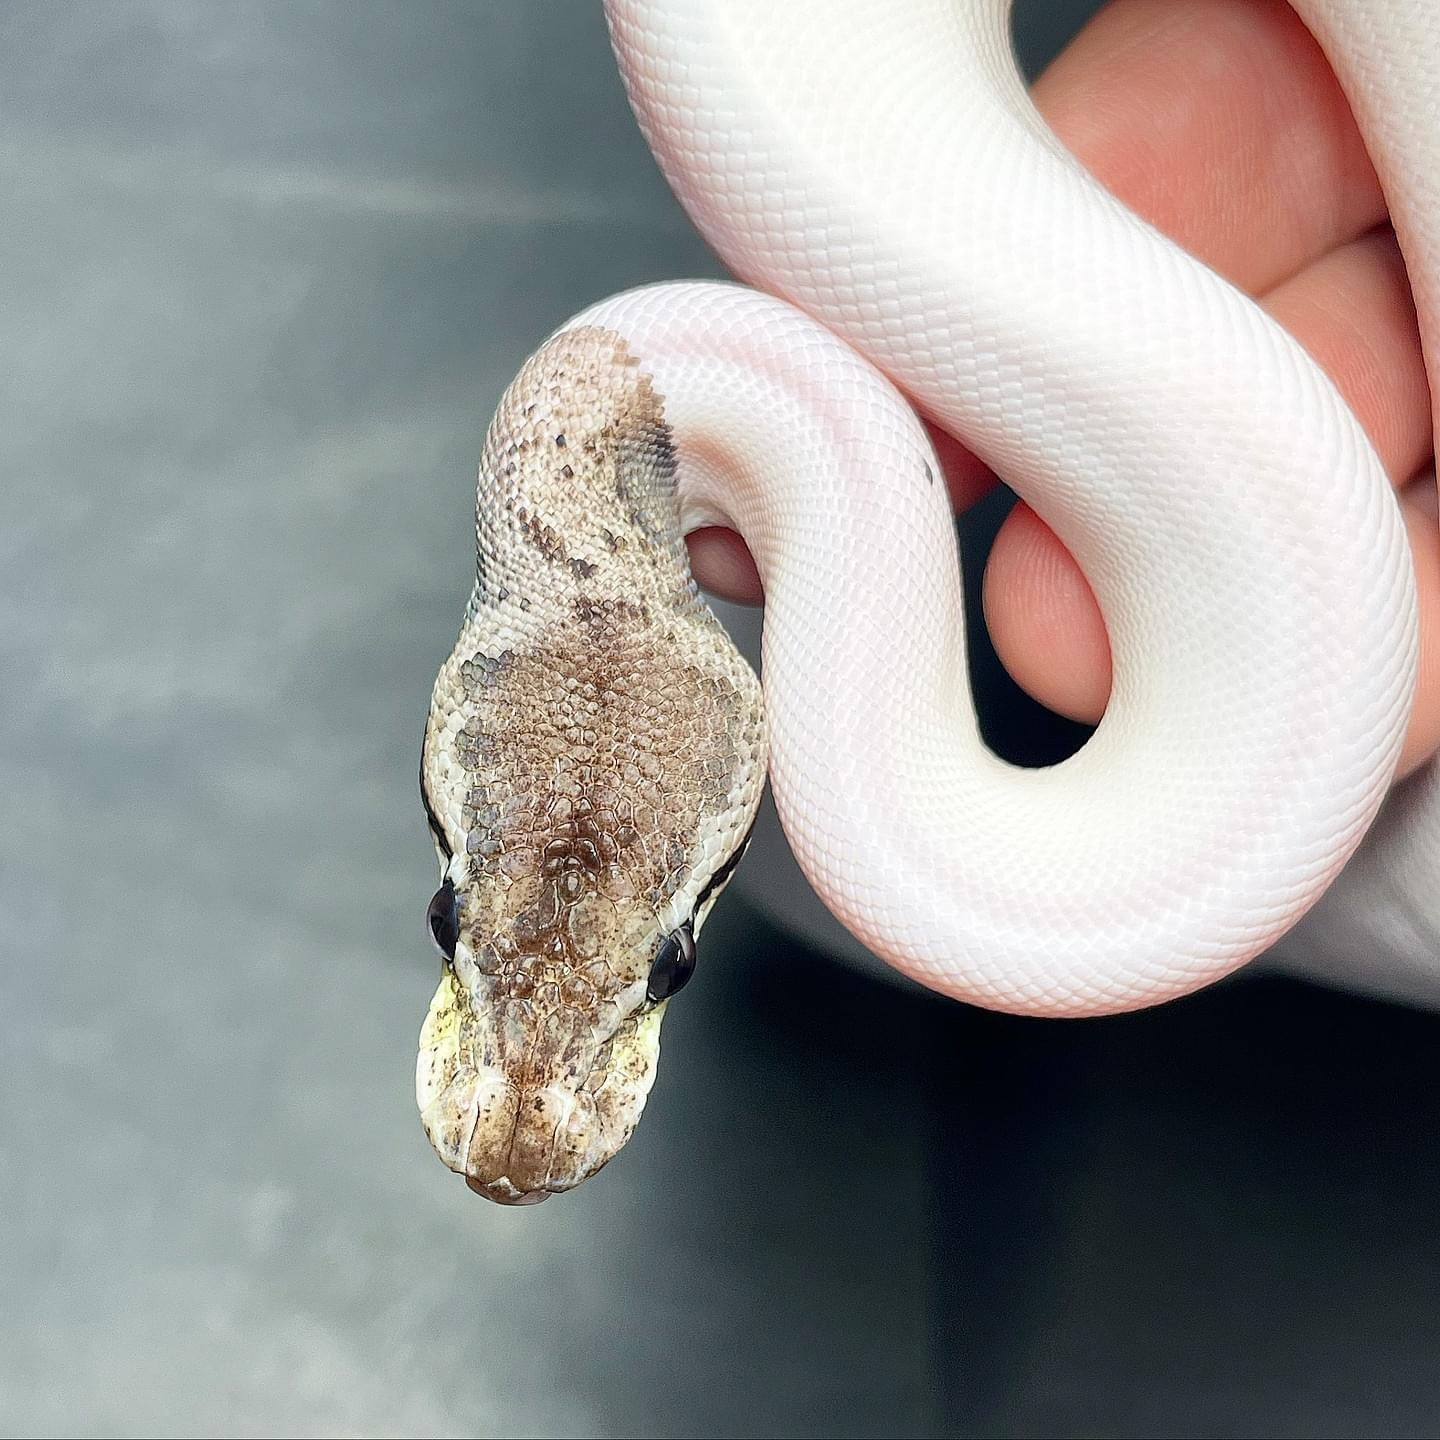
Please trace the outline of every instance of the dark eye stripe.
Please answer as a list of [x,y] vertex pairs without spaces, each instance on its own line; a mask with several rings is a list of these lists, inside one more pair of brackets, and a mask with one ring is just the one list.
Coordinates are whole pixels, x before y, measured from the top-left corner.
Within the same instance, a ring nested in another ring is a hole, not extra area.
[[728,881],[743,858],[753,836],[755,825],[753,820],[751,826],[734,852],[708,880],[696,900],[695,909],[699,910],[706,900]]
[[430,828],[448,859],[454,856],[436,812],[433,807],[425,784],[422,758],[419,780],[420,794]]

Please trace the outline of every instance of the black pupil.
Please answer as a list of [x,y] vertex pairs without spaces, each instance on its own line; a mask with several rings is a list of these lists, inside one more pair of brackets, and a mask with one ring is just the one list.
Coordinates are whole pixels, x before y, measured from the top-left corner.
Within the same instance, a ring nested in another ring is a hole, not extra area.
[[458,904],[453,882],[447,878],[431,900],[427,912],[427,924],[434,943],[446,958],[453,961],[459,934]]
[[695,948],[691,926],[687,923],[677,931],[665,937],[656,954],[647,984],[647,993],[650,1000],[658,1002],[678,992],[693,975],[695,967]]

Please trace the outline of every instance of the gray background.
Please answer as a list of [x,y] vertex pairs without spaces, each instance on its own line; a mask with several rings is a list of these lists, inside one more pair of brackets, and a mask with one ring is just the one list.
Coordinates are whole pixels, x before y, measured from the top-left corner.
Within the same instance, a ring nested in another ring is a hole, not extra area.
[[[0,795],[0,1425],[6,1432],[534,1434],[1407,1433],[1438,1428],[1440,1020],[1274,980],[1244,981],[1147,1015],[1078,1025],[1018,1021],[953,1007],[833,964],[787,939],[741,895],[710,922],[701,973],[668,1019],[662,1079],[632,1148],[579,1194],[519,1212],[484,1205],[432,1159],[410,1098],[414,1040],[436,972],[420,926],[435,874],[414,780],[429,681],[453,638],[468,581],[473,463],[492,403],[545,330],[590,300],[641,280],[718,272],[657,177],[625,108],[595,5],[581,1],[7,4],[0,9]],[[985,673],[991,728],[1015,754],[1065,742]],[[1022,7],[1022,39],[1033,64],[1090,5]]]

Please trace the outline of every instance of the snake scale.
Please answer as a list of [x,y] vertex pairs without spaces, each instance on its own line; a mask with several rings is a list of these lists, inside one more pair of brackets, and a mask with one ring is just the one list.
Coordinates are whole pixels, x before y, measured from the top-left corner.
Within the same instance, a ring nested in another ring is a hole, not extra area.
[[[1129,213],[1071,160],[1034,111],[1011,55],[1004,0],[610,0],[606,11],[632,106],[666,176],[709,241],[749,285],[660,284],[603,301],[561,327],[529,360],[500,403],[480,461],[477,575],[459,639],[434,688],[420,778],[443,875],[428,918],[445,966],[421,1036],[416,1088],[426,1132],[444,1162],[490,1199],[523,1204],[575,1186],[617,1153],[635,1127],[654,1077],[662,1014],[693,969],[698,934],[744,847],[768,768],[785,831],[811,883],[860,940],[926,986],[976,1003],[1028,1014],[1087,1015],[1145,1006],[1203,987],[1273,946],[1320,902],[1319,968],[1360,985],[1382,971],[1420,998],[1440,996],[1440,782],[1433,767],[1389,793],[1418,670],[1415,583],[1395,500],[1363,430],[1307,354],[1249,300]],[[919,412],[959,437],[1021,492],[1086,570],[1112,638],[1114,691],[1098,732],[1072,759],[1042,772],[1005,766],[982,743],[967,684],[962,602],[948,494]],[[1386,187],[1431,355],[1440,341],[1440,14],[1425,0],[1308,0],[1295,6],[1332,58]],[[704,524],[733,525],[749,544],[765,584],[764,691],[705,606],[688,572],[683,535]]]

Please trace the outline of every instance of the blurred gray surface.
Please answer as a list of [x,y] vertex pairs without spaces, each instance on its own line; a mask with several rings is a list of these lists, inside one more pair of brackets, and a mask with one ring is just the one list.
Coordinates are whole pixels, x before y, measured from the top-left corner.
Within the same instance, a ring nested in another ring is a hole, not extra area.
[[[579,1194],[519,1212],[483,1205],[433,1160],[412,1107],[413,1045],[435,975],[420,923],[435,875],[414,779],[428,686],[453,637],[469,579],[472,469],[492,403],[545,330],[594,298],[642,280],[717,272],[656,175],[627,113],[592,3],[12,2],[0,9],[0,395],[0,785],[9,815],[0,843],[0,1426],[5,1433],[703,1434],[1414,1433],[1439,1427],[1440,1253],[1435,1237],[1440,1023],[1277,981],[1229,987],[1148,1015],[1072,1027],[987,1016],[874,983],[796,947],[739,900],[710,922],[700,976],[672,1010],[656,1097],[630,1150]],[[1023,9],[1032,60],[1090,5]]]

